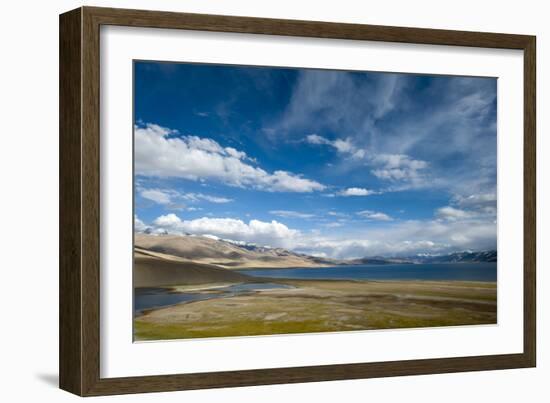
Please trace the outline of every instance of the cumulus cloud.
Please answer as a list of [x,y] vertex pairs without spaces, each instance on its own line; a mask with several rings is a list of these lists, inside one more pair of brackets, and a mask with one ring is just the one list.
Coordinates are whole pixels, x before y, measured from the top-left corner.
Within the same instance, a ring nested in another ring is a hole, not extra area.
[[238,241],[242,241],[256,243],[276,247],[284,247],[289,248],[293,246],[294,239],[301,233],[298,230],[290,229],[285,225],[274,220],[270,222],[265,222],[253,219],[246,223],[240,219],[226,218],[214,218],[206,217],[190,220],[183,220],[174,214],[169,214],[158,217],[153,223],[156,227],[161,228],[171,233],[187,233],[203,235],[207,234]]
[[358,215],[364,218],[366,218],[370,220],[383,221],[391,221],[392,219],[390,216],[384,213],[370,210],[364,210],[356,213]]
[[347,197],[354,196],[367,196],[372,195],[378,193],[375,191],[364,188],[352,187],[344,190],[339,193],[337,193],[341,196]]
[[223,147],[217,142],[211,139],[194,136],[180,136],[177,131],[154,124],[149,123],[142,126],[135,126],[135,170],[137,175],[160,177],[171,177],[184,178],[190,180],[203,180],[207,179],[216,180],[233,186],[254,188],[260,190],[275,192],[302,192],[306,193],[324,190],[325,186],[315,181],[304,178],[300,175],[281,170],[270,173],[258,167],[251,165],[246,153],[230,147]]
[[134,215],[134,230],[138,232],[140,232],[144,231],[147,227],[144,222],[140,219],[139,219],[137,215]]
[[[240,219],[207,217],[185,220],[174,214],[166,214],[158,217],[148,227],[136,217],[135,231],[142,231],[147,228],[154,233],[162,233],[207,235],[239,242],[249,242],[274,247],[280,247],[313,255],[324,255],[335,258],[353,258],[373,256],[408,256],[424,253],[447,253],[469,249],[475,250],[496,249],[496,225],[494,221],[475,218],[464,220],[443,220],[439,219],[395,222],[390,226],[366,226],[354,232],[339,233],[331,230],[340,226],[340,221],[322,224],[328,230],[327,234],[319,230],[303,231],[291,228],[275,220],[269,222],[253,219],[246,222]],[[366,215],[373,219],[385,220],[384,216],[369,211]]]

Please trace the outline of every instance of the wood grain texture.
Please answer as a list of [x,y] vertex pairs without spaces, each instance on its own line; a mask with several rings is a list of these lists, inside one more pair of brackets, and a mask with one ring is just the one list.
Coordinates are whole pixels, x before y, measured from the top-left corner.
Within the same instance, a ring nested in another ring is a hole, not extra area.
[[60,16],[60,67],[59,88],[60,96],[59,113],[60,141],[59,145],[60,171],[59,217],[60,221],[59,249],[59,322],[60,330],[59,351],[60,373],[59,380],[61,388],[77,394],[81,394],[82,360],[81,354],[83,347],[81,338],[82,332],[81,290],[82,276],[80,263],[81,259],[81,174],[81,96],[81,36],[80,32],[81,10],[75,10]]
[[536,41],[535,37],[531,37],[524,49],[524,353],[531,366],[536,366]]
[[[536,202],[535,121],[536,100],[535,91],[535,36],[469,32],[286,20],[83,7],[60,16],[60,305],[60,388],[84,396],[270,384],[334,380],[531,367],[536,364],[535,279]],[[524,50],[524,199],[524,353],[517,354],[318,366],[120,378],[100,378],[100,307],[99,302],[100,266],[100,199],[99,70],[99,31],[101,25],[112,25],[312,37],[444,45],[518,49]]]

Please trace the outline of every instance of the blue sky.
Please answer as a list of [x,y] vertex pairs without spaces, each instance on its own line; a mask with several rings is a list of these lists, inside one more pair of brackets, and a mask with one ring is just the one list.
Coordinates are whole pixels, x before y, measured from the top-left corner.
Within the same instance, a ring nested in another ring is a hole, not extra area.
[[232,240],[286,248],[310,254],[342,258],[380,255],[394,256],[496,248],[496,79],[303,69],[147,62],[134,62],[135,93],[135,201],[136,229],[210,235]]

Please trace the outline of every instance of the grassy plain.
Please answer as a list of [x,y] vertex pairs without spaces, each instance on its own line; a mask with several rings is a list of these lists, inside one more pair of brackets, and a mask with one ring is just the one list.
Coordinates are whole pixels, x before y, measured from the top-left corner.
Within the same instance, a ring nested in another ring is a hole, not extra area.
[[[369,281],[325,280],[285,280],[277,279],[277,283],[289,285],[295,288],[256,291],[242,295],[191,302],[147,311],[134,319],[134,336],[136,341],[193,338],[342,331],[466,325],[495,324],[497,319],[496,282],[422,281]],[[209,292],[211,286],[193,286],[193,292]]]

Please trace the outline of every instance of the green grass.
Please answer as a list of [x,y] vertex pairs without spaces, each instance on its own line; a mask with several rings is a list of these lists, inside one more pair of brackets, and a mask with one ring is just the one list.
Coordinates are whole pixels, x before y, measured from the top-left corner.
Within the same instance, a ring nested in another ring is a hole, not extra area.
[[248,321],[235,321],[225,325],[220,325],[207,322],[194,322],[190,325],[182,324],[159,324],[135,320],[134,323],[134,335],[136,340],[159,340],[191,338],[219,337],[242,336],[276,334],[309,333],[314,332],[333,331],[337,329],[328,329],[324,322],[320,320],[312,320],[297,322],[276,322],[270,323],[250,320]]

